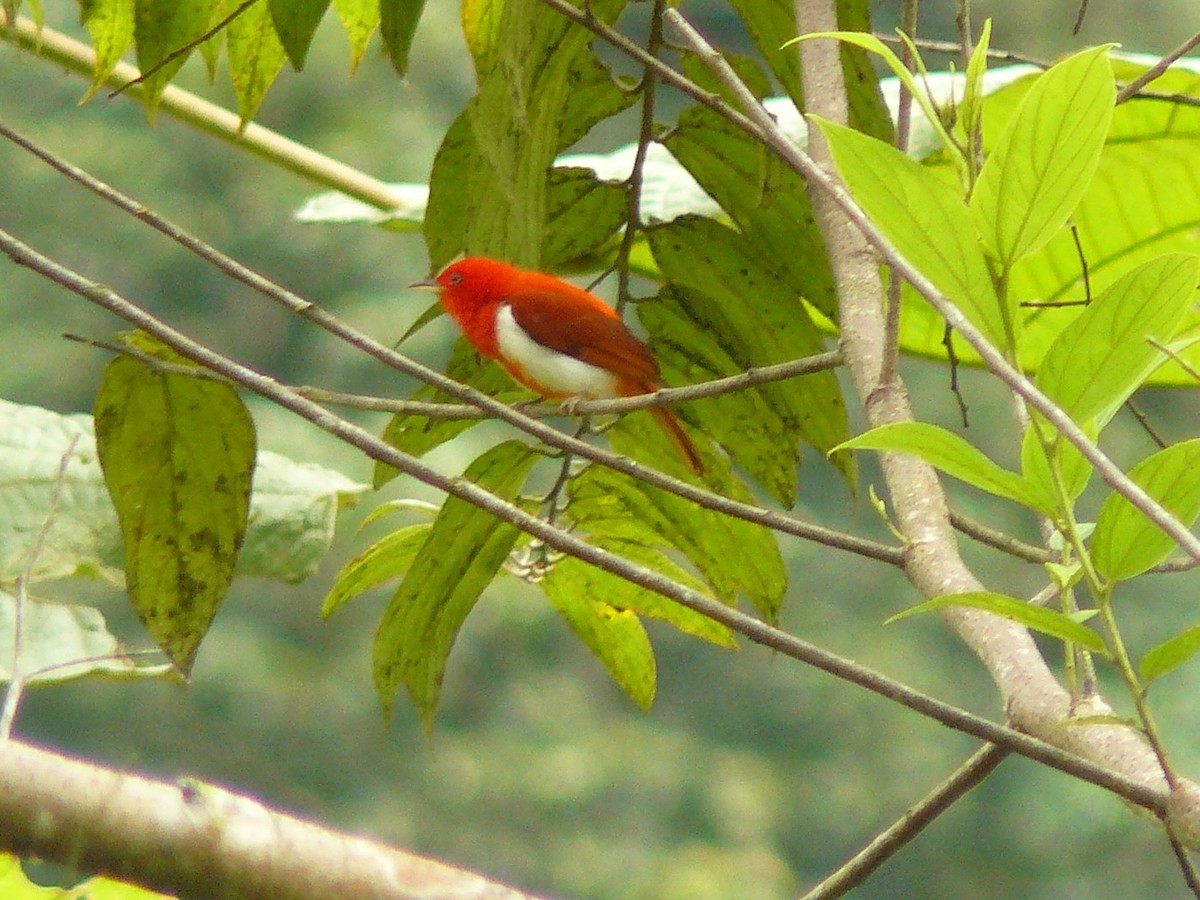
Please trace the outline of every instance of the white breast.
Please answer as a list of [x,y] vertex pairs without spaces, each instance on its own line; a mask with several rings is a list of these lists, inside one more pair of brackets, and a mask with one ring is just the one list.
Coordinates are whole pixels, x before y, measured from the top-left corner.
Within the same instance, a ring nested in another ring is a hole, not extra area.
[[498,346],[503,356],[517,364],[529,379],[543,386],[548,392],[566,397],[611,398],[616,396],[616,378],[608,371],[539,344],[517,324],[510,306],[502,305],[496,314],[496,334]]

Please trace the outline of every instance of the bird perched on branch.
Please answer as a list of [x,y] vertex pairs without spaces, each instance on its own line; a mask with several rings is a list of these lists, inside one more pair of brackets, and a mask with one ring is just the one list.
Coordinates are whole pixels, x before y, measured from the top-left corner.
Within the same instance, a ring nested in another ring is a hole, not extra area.
[[[653,392],[662,386],[660,371],[648,347],[623,323],[616,311],[588,291],[544,272],[522,269],[490,258],[468,257],[450,263],[433,278],[411,286],[437,290],[442,305],[481,354],[498,361],[515,380],[549,399],[604,399],[636,396]],[[653,407],[649,411],[676,445],[694,474],[704,471],[699,453],[673,413],[665,407]]]

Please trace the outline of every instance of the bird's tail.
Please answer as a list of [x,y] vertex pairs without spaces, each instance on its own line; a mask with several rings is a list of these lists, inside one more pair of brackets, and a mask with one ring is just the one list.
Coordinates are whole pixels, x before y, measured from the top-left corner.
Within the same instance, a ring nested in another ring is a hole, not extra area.
[[653,407],[649,411],[680,451],[692,472],[697,475],[703,474],[704,468],[698,449],[682,427],[678,419],[671,410],[664,407]]

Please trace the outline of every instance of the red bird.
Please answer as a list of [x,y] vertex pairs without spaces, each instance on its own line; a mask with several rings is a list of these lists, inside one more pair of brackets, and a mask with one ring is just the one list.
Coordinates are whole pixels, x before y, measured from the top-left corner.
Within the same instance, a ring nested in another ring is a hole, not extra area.
[[[613,309],[591,293],[551,275],[539,271],[525,270],[489,258],[469,257],[450,263],[434,278],[411,286],[438,290],[441,303],[475,347],[485,356],[497,360],[515,380],[550,399],[582,398],[599,399],[636,396],[652,392],[663,385],[659,369],[647,346],[631,332]],[[662,406],[649,410],[679,449],[693,472],[699,474],[704,470],[698,451],[672,412]]]

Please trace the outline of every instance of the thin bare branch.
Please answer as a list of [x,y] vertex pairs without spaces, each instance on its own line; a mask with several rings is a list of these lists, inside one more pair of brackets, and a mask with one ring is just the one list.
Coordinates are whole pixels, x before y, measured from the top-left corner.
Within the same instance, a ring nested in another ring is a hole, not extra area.
[[942,783],[835,872],[803,895],[802,900],[830,900],[841,896],[864,882],[884,863],[915,838],[940,815],[986,778],[1009,755],[1008,751],[991,743],[977,751]]
[[979,542],[1019,559],[1038,564],[1056,561],[1057,555],[1044,548],[1022,541],[998,529],[993,528],[964,514],[951,511],[950,518],[952,526],[965,535]]
[[1135,80],[1126,85],[1118,91],[1115,103],[1119,105],[1134,97],[1148,84],[1163,74],[1175,61],[1184,56],[1195,47],[1200,44],[1200,33],[1197,33],[1167,54],[1153,66]]
[[[840,351],[829,352],[773,365],[750,369],[736,375],[676,388],[662,388],[650,394],[609,400],[581,401],[571,407],[579,415],[611,415],[733,393],[749,388],[835,368],[843,363]],[[484,419],[490,414],[476,405],[402,399],[336,391],[308,385],[288,385],[291,390],[320,403],[372,411],[418,415],[441,419]],[[131,346],[64,332],[63,337],[69,340],[136,359],[160,372],[186,375],[227,383],[227,379],[215,373],[182,364],[159,360]],[[534,419],[561,417],[565,414],[561,404],[532,404],[521,406],[521,412]]]

